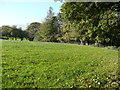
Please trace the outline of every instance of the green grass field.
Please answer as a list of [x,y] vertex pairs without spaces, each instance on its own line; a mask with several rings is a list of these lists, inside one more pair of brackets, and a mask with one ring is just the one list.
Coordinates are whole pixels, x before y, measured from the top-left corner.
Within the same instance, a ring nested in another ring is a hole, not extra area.
[[94,47],[77,45],[70,44],[52,43],[39,42],[19,41],[9,41],[3,40],[2,43],[2,68],[3,66],[2,75],[2,88],[119,88],[118,84],[119,84],[117,71],[118,69],[118,51],[110,50],[107,49]]

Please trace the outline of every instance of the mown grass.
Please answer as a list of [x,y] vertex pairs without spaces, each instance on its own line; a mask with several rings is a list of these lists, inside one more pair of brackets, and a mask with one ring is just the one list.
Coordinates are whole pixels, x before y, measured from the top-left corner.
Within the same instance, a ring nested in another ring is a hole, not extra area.
[[119,87],[118,74],[117,72],[118,68],[118,51],[109,50],[101,48],[77,45],[70,44],[50,43],[22,41],[6,41],[4,40],[2,44],[2,68],[3,66],[2,75],[2,87],[5,88],[117,88]]

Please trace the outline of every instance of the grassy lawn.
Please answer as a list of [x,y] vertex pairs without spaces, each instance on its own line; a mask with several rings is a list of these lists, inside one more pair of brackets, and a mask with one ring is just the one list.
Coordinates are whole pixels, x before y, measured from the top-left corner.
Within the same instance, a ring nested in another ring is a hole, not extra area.
[[67,44],[38,42],[20,41],[9,41],[3,40],[2,43],[2,68],[3,66],[2,75],[2,87],[5,88],[118,88],[118,84],[119,84],[117,77],[118,63],[118,51],[109,50],[102,48],[92,47],[79,45]]

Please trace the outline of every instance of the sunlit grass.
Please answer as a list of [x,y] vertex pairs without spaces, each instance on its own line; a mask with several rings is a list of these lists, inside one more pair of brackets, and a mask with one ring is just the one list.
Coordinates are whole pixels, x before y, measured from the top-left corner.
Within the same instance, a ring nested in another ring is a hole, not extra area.
[[93,88],[117,88],[119,83],[117,78],[118,62],[118,51],[106,50],[108,49],[85,46],[69,44],[47,43],[39,42],[19,41],[5,41],[4,39],[3,43],[2,52],[2,65],[3,69],[2,74],[3,74],[2,78],[3,88],[51,88],[49,87],[56,88],[62,88],[60,87],[67,88]]

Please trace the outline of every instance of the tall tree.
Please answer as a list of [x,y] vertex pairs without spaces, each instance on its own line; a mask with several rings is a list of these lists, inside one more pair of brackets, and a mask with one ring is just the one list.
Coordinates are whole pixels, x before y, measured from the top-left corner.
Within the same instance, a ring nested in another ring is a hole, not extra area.
[[52,17],[52,18],[42,23],[41,28],[37,33],[35,39],[39,41],[44,41],[53,42],[57,40],[58,29],[57,26],[56,21],[56,17]]
[[54,15],[53,8],[51,7],[49,7],[49,9],[47,13],[47,17],[44,19],[47,20],[51,19]]
[[53,8],[51,6],[48,11],[47,15],[44,22],[42,24],[40,30],[36,33],[35,40],[39,41],[43,41],[54,42],[59,41],[57,39],[59,35],[58,35],[60,31],[59,28],[60,30],[59,24],[61,24],[57,21],[60,21],[58,19],[60,18],[56,16],[54,16]]
[[[115,32],[119,32],[119,28],[117,23],[116,25],[117,18],[114,18],[114,14],[116,13],[114,10],[116,6],[120,6],[120,3],[115,3],[117,2],[112,3],[92,2],[93,3],[87,2],[67,2],[62,5],[61,13],[62,11],[62,16],[65,21],[69,23],[71,23],[72,27],[74,24],[74,30],[78,31],[80,39],[80,41],[85,42],[95,43],[96,42],[100,44],[111,45],[118,45],[113,42],[117,42],[119,40],[118,37],[115,40],[115,36],[118,36],[118,33]],[[111,33],[111,30],[113,35],[109,34]],[[117,29],[112,29],[116,27]],[[91,11],[92,9],[92,13]]]
[[33,41],[37,31],[40,30],[41,23],[37,22],[35,22],[31,23],[27,28],[26,31],[28,32],[29,40],[32,41]]

